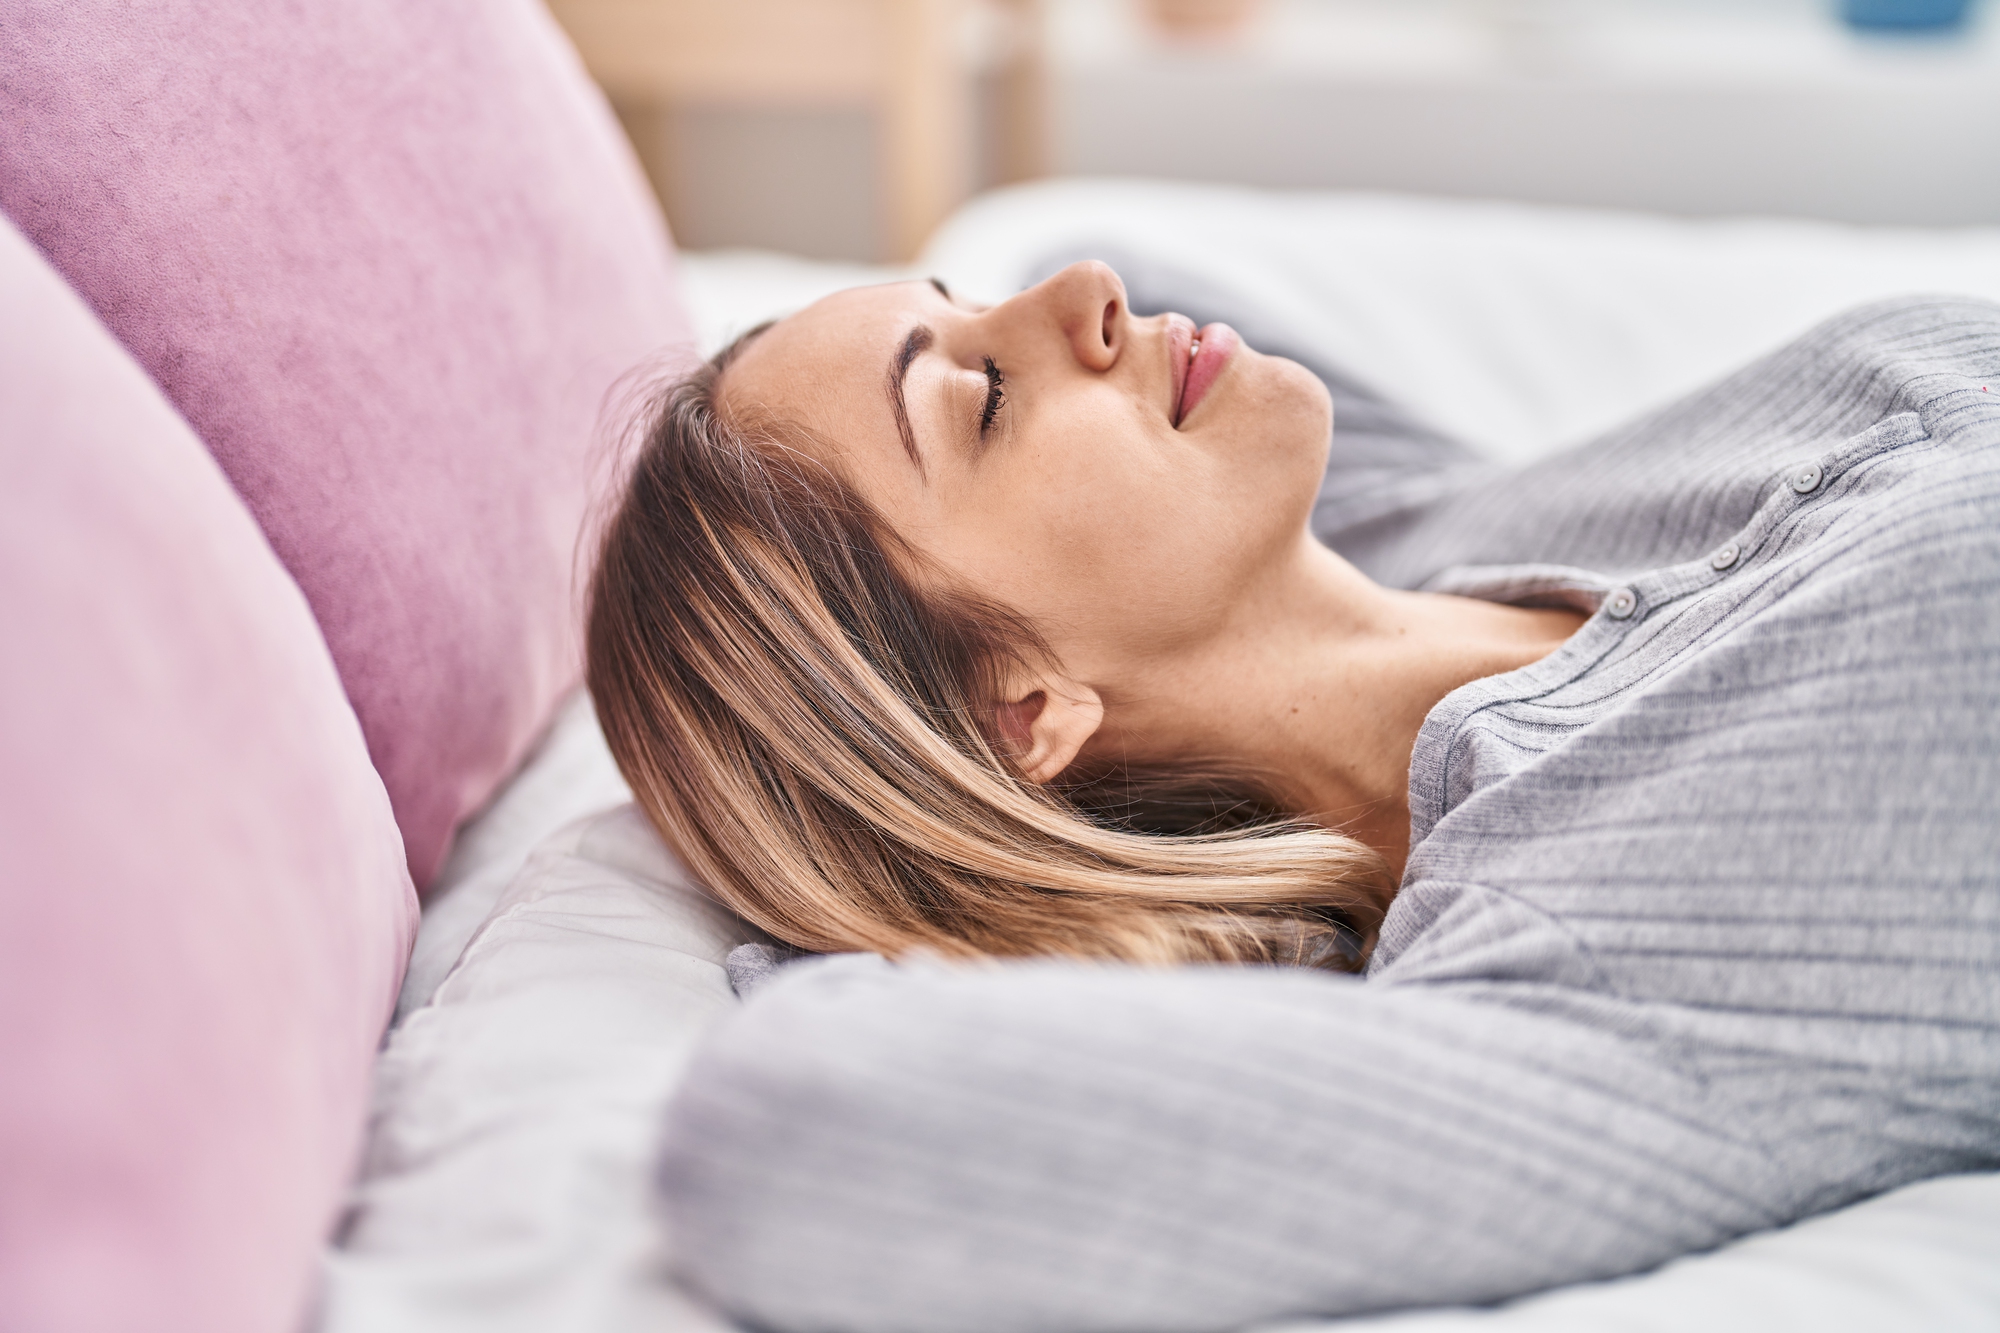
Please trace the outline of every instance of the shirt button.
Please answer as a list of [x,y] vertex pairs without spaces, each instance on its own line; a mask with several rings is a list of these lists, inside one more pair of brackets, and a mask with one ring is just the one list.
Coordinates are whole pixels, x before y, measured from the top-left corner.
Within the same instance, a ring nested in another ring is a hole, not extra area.
[[1711,555],[1709,563],[1714,570],[1719,571],[1726,570],[1735,564],[1740,556],[1741,550],[1737,542],[1731,541],[1719,548]]
[[1800,495],[1809,494],[1818,487],[1822,479],[1822,469],[1816,464],[1809,464],[1796,471],[1790,478],[1791,488]]
[[1611,593],[1605,600],[1604,609],[1611,618],[1621,620],[1628,618],[1633,614],[1637,604],[1637,595],[1629,588],[1620,588]]

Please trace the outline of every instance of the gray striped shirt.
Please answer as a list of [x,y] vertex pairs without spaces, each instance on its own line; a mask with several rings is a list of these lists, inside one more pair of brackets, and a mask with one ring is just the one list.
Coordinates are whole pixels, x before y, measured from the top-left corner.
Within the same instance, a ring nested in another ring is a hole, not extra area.
[[1049,963],[967,970],[841,958],[789,968],[706,1045],[671,1113],[660,1182],[684,1272],[732,1310],[784,1330],[1204,1330],[1278,1316],[1484,1300],[1635,1270],[1928,1175],[2000,1165],[2000,307],[1941,298],[1893,302],[1845,316],[1709,391],[1576,451],[1507,476],[1438,452],[1400,470],[1375,437],[1365,468],[1344,469],[1340,432],[1316,530],[1385,583],[1593,609],[1586,626],[1548,659],[1453,691],[1426,719],[1411,768],[1413,854],[1366,978],[1214,967],[1155,972]]

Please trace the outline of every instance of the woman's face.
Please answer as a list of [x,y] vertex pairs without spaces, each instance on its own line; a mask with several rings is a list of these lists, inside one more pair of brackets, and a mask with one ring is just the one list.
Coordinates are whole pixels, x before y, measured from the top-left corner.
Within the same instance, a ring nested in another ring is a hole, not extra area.
[[968,589],[1024,614],[1044,636],[1068,675],[1105,691],[1152,659],[1229,632],[1230,615],[1257,581],[1298,555],[1328,447],[1331,405],[1322,384],[1299,365],[1245,347],[1225,325],[1199,331],[1183,316],[1132,317],[1120,278],[1102,263],[1081,263],[994,307],[952,301],[932,283],[914,282],[843,291],[783,321],[752,343],[722,378],[722,410],[738,423],[781,422],[803,427],[832,466],[910,542]]

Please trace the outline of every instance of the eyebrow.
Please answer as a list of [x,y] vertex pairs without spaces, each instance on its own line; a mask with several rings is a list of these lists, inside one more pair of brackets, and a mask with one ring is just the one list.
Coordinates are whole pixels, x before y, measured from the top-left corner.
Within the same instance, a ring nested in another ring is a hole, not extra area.
[[917,447],[904,393],[904,384],[911,366],[919,355],[932,345],[935,335],[929,327],[919,324],[909,331],[892,360],[887,380],[887,392],[903,446],[922,477],[925,473],[924,463]]

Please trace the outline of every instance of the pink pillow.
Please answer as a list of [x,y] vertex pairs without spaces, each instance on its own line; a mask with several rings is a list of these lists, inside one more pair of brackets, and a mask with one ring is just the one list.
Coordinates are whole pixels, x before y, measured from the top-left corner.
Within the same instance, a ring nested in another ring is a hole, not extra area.
[[357,1149],[373,1056],[415,927],[415,902],[389,803],[308,605],[214,462],[144,374],[17,230],[0,228],[0,634],[0,1328],[13,1333],[248,1333],[295,1329]]
[[271,7],[232,0],[11,0],[0,26],[6,72],[0,90],[0,202],[161,386],[219,461],[312,604],[393,803],[419,886],[439,867],[455,825],[482,805],[534,740],[578,675],[579,526],[593,485],[608,476],[599,417],[617,377],[662,348],[692,348],[673,282],[670,244],[625,143],[564,38],[534,0],[359,0]]

